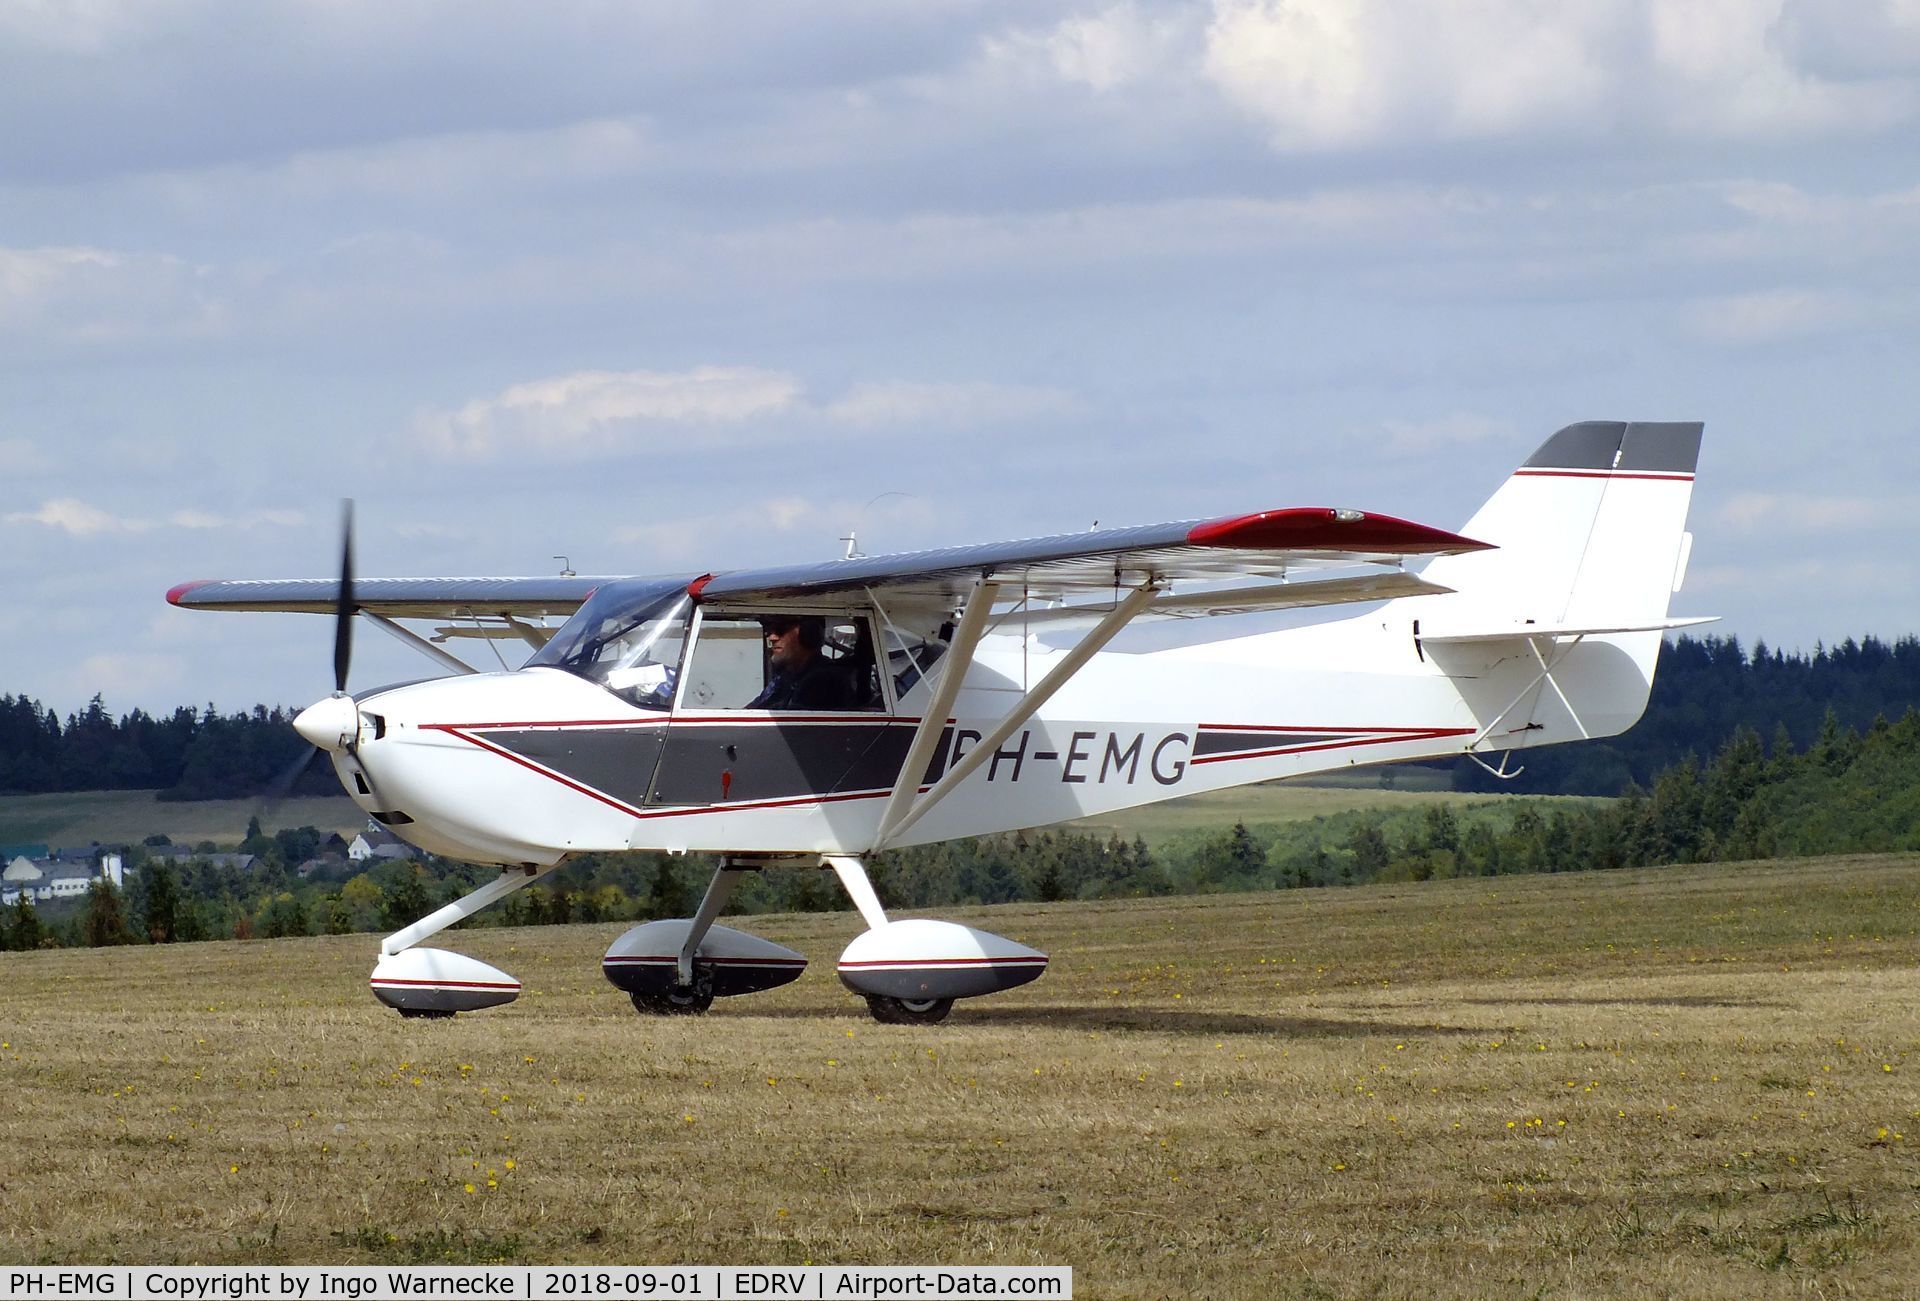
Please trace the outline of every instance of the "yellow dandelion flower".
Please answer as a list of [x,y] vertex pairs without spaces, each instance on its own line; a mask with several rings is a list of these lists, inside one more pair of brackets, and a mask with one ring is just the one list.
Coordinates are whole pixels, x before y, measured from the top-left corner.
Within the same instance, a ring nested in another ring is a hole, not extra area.
[[476,1193],[476,1186],[470,1182],[464,1183],[464,1191],[468,1194],[472,1194]]

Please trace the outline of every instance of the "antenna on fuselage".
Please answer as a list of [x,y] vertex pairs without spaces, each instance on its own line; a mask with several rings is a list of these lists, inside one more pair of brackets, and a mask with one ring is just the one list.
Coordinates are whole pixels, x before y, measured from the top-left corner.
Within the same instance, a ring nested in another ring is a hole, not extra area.
[[561,562],[562,566],[561,577],[572,577],[576,576],[575,570],[571,567],[570,558],[564,555],[554,555],[552,558]]

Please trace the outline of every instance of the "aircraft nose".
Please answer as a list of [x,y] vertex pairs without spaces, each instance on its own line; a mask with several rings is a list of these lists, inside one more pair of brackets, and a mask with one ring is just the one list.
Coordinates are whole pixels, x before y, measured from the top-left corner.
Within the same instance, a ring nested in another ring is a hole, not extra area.
[[337,693],[321,700],[302,711],[293,721],[293,727],[303,738],[323,751],[336,752],[345,749],[356,739],[360,725],[359,711],[353,698],[343,693]]

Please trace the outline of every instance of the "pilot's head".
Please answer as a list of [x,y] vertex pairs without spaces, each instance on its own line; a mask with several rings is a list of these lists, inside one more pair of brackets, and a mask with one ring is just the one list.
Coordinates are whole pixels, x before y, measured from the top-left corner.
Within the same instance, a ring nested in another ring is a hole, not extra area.
[[787,672],[803,667],[817,654],[825,639],[825,620],[818,616],[770,616],[761,620],[772,666],[776,671]]

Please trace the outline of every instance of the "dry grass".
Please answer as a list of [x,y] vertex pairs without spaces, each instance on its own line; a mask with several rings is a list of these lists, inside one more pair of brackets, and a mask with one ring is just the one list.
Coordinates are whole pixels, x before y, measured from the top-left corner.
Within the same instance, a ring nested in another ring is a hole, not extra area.
[[748,919],[750,927],[813,955],[816,968],[788,990],[722,1004],[704,1020],[641,1020],[597,974],[597,957],[619,927],[473,932],[453,944],[519,974],[529,993],[512,1007],[441,1023],[401,1022],[368,997],[369,936],[0,957],[0,1262],[470,1261],[1072,1263],[1080,1295],[1894,1295],[1920,1280],[1919,859],[1873,858],[1130,903],[975,909],[971,920],[1049,949],[1056,965],[1037,985],[967,1006],[938,1029],[879,1027],[836,985],[831,959],[858,928],[852,915]]

